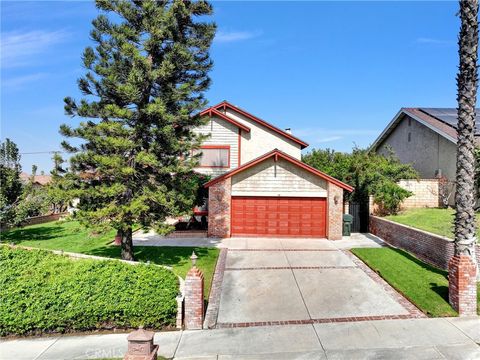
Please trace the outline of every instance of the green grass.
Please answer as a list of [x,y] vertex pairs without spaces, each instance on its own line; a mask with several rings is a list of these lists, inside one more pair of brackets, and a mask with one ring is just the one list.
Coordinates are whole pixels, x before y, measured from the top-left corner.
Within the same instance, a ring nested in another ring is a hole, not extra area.
[[[448,287],[447,272],[431,266],[423,262],[406,252],[398,249],[386,248],[358,248],[351,251],[380,275],[384,279],[407,298],[415,304],[426,314],[433,317],[454,316],[458,315],[449,304],[448,299]],[[479,294],[480,296],[480,283],[479,285]],[[480,308],[480,297],[478,300]]]
[[[37,248],[66,251],[113,258],[120,258],[120,248],[111,244],[115,235],[114,230],[98,235],[93,234],[75,221],[57,221],[15,229],[1,234],[1,242]],[[136,261],[149,262],[156,264],[171,266],[175,274],[184,278],[191,266],[190,256],[194,250],[198,257],[197,266],[204,272],[205,280],[205,298],[208,299],[209,292],[219,250],[215,248],[187,247],[158,247],[134,246]]]
[[[424,208],[417,209],[410,209],[402,212],[397,215],[386,216],[387,219],[409,226],[423,230],[452,239],[454,238],[453,232],[454,210],[452,209]],[[480,238],[480,217],[477,217],[477,238]]]
[[11,243],[19,245],[54,250],[61,250],[69,252],[84,253],[96,248],[104,246],[112,242],[115,236],[115,231],[111,230],[104,234],[98,235],[94,234],[88,229],[82,226],[76,221],[58,221],[35,225],[14,229],[0,234],[0,240],[5,243]]
[[134,266],[120,262],[85,259],[74,259],[39,249],[29,250],[0,245],[0,286],[2,293],[0,300],[0,335],[19,334],[40,334],[54,332],[64,332],[119,328],[135,328],[142,325],[148,328],[160,329],[175,326],[176,317],[178,288],[178,277],[171,271],[161,267],[141,265]]

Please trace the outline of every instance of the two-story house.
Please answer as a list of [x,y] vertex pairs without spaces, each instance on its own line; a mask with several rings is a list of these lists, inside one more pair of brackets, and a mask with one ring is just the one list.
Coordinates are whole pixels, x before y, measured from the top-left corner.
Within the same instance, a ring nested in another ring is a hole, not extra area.
[[343,206],[343,191],[353,191],[352,187],[309,166],[301,161],[301,152],[308,144],[289,133],[225,101],[200,112],[204,116],[208,116],[209,122],[195,131],[209,136],[200,149],[201,154],[198,172],[211,175],[212,179],[204,185],[209,189],[208,206],[208,235],[218,237],[243,236],[274,237],[312,237],[338,239],[342,238]]

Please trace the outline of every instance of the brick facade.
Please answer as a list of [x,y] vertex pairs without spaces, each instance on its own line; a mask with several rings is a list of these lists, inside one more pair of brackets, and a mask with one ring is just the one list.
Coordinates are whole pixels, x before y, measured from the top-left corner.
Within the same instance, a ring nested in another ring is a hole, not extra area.
[[343,189],[332,183],[328,183],[328,212],[327,219],[328,233],[327,238],[330,240],[338,240],[342,239],[343,217],[343,211],[344,207],[343,200]]
[[184,306],[184,317],[185,329],[190,330],[195,330],[202,329],[204,316],[204,274],[195,266],[190,269],[185,278],[184,291],[185,295]]
[[449,301],[453,308],[458,312],[460,316],[475,316],[477,312],[477,302],[476,265],[469,256],[463,255],[458,255],[451,258],[448,268],[449,288]]
[[[403,225],[381,218],[370,215],[370,232],[392,245],[410,252],[422,260],[434,266],[447,270],[449,265],[450,260],[454,254],[454,249],[453,240]],[[477,263],[480,263],[480,247],[477,243],[476,248],[476,253]]]
[[226,237],[230,237],[231,231],[230,227],[231,221],[231,178],[227,178],[213,185],[209,189],[209,194],[208,207],[209,211],[208,228],[208,237],[218,237],[222,238]]

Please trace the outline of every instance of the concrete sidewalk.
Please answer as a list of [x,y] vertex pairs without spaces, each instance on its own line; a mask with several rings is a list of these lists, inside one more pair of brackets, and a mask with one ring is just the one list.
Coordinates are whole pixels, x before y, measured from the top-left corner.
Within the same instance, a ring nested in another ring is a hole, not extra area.
[[[438,318],[429,319],[388,320],[302,325],[257,327],[157,333],[154,340],[160,347],[159,354],[168,358],[185,359],[362,359],[480,359],[480,318]],[[52,360],[65,359],[90,359],[115,357],[122,358],[127,348],[126,334],[113,334],[109,335],[69,336],[4,341],[0,342],[0,360],[46,359]]]
[[163,246],[198,247],[210,247],[235,249],[242,248],[285,248],[297,248],[299,247],[317,249],[317,248],[348,249],[356,247],[380,247],[384,246],[384,242],[379,238],[371,234],[353,233],[351,236],[345,237],[341,240],[332,241],[321,238],[246,238],[238,237],[221,239],[217,238],[172,238],[159,235],[152,231],[146,232],[138,231],[133,236],[133,242],[134,246]]

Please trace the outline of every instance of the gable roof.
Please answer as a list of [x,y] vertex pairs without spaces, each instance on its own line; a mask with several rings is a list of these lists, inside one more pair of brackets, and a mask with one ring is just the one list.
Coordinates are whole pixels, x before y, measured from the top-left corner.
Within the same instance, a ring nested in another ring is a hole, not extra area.
[[217,110],[222,109],[229,109],[234,111],[246,117],[254,122],[259,124],[273,131],[282,136],[287,138],[300,145],[302,150],[308,146],[308,143],[307,143],[279,128],[257,117],[238,107],[233,105],[226,101],[224,101],[207,109],[201,112],[203,113],[207,112],[211,109],[215,110],[219,113],[223,115],[222,113]]
[[[453,122],[449,124],[445,121],[443,121],[437,117],[431,115],[433,108],[401,108],[400,110],[390,122],[387,126],[373,143],[370,148],[372,150],[376,150],[378,146],[382,144],[395,129],[405,115],[410,117],[450,141],[456,144],[457,140],[457,134],[456,125],[453,127]],[[451,110],[457,110],[453,109],[448,109]]]
[[204,184],[204,187],[209,187],[220,181],[233,176],[247,169],[268,159],[274,157],[276,162],[279,157],[295,165],[300,167],[309,172],[329,182],[334,184],[347,191],[351,192],[355,189],[349,185],[344,183],[339,180],[332,177],[310,166],[287,154],[277,149],[275,149],[234,169],[215,178]]
[[[458,110],[455,108],[420,108],[419,110],[424,113],[436,119],[449,126],[455,128],[453,129],[458,130]],[[475,112],[475,117],[474,136],[480,136],[480,109],[476,107]]]
[[[52,176],[50,175],[35,175],[33,179],[33,183],[36,184],[44,186],[45,185],[49,184],[52,180]],[[32,176],[24,172],[21,172],[20,176],[21,182],[22,180],[25,184],[32,180]]]
[[250,128],[247,126],[229,117],[212,107],[201,111],[200,114],[202,116],[208,115],[209,117],[216,116],[230,123],[247,132],[250,132]]

